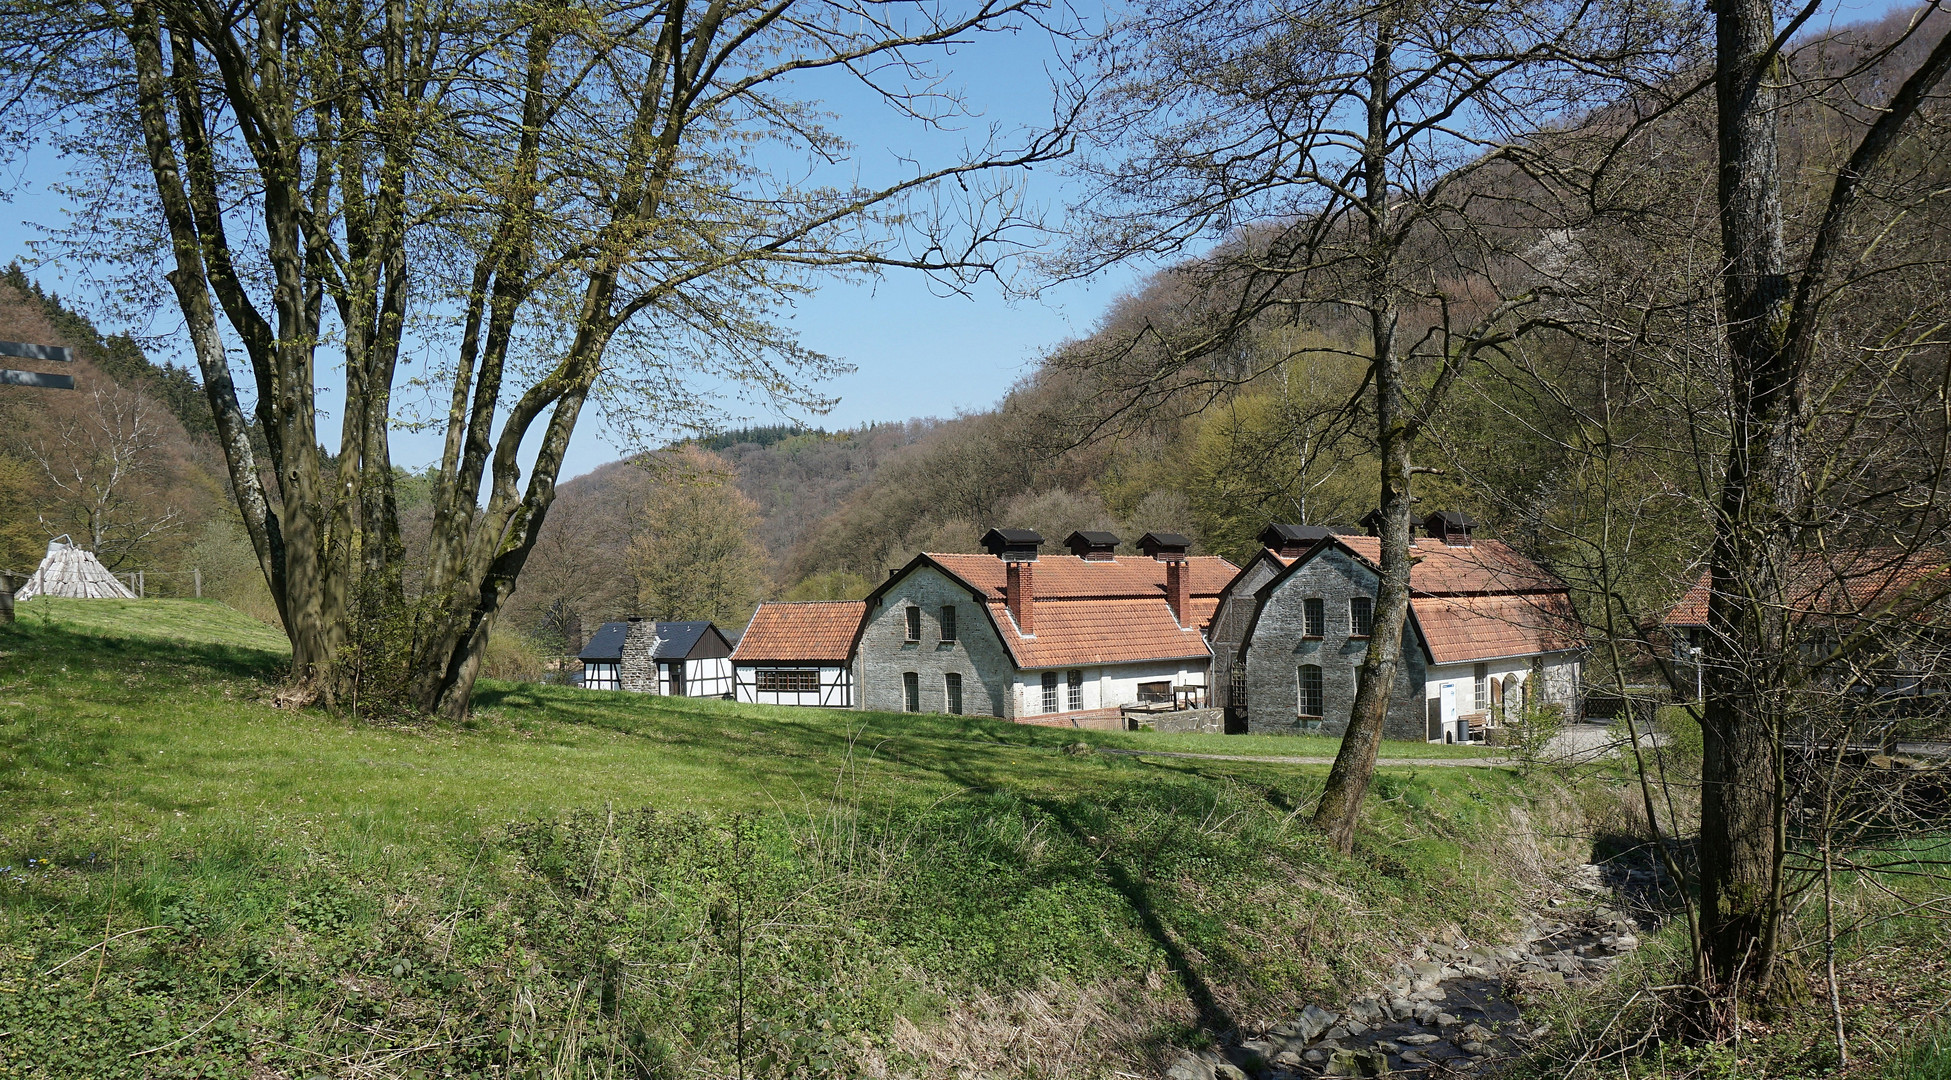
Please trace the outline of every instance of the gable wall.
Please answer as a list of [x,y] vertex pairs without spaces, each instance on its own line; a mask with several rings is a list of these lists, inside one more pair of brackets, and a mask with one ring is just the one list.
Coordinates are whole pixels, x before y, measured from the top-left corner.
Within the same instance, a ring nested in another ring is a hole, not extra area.
[[[868,710],[899,712],[904,710],[904,672],[918,673],[921,712],[946,712],[945,675],[952,671],[962,674],[964,713],[975,715],[1008,716],[1015,665],[980,604],[964,587],[932,566],[922,566],[893,583],[866,615],[856,657],[859,707]],[[956,605],[958,642],[940,642],[940,608],[949,604]],[[919,643],[906,642],[905,609],[912,604],[921,607],[922,634]]]
[[[1377,581],[1374,573],[1339,549],[1327,548],[1285,578],[1263,602],[1247,651],[1247,730],[1260,735],[1300,733],[1298,671],[1302,664],[1319,664],[1323,675],[1323,733],[1337,735],[1346,730],[1355,696],[1357,673],[1369,642],[1348,636],[1348,600],[1356,595],[1374,597]],[[1426,739],[1425,660],[1413,626],[1405,625],[1404,646],[1384,732],[1386,739]],[[1320,639],[1305,638],[1305,598],[1318,597],[1325,601],[1325,635]]]
[[1255,556],[1223,596],[1215,612],[1208,635],[1208,643],[1212,653],[1210,672],[1210,705],[1215,708],[1227,708],[1230,703],[1230,672],[1255,606],[1257,593],[1281,568],[1263,554]]

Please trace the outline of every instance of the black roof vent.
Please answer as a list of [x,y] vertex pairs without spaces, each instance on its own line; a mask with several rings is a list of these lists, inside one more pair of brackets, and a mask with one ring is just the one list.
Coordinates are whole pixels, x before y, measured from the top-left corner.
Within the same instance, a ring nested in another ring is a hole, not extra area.
[[1466,514],[1454,511],[1438,511],[1428,515],[1424,520],[1424,529],[1431,538],[1438,539],[1451,546],[1472,546],[1472,533],[1476,525],[1475,520]]
[[1383,521],[1382,512],[1379,508],[1371,511],[1360,519],[1358,523],[1363,526],[1368,536],[1379,538]]
[[1271,523],[1259,534],[1258,539],[1263,546],[1277,554],[1286,557],[1298,556],[1315,543],[1332,536],[1332,530],[1324,527],[1277,523]]
[[1035,561],[1038,550],[1044,539],[1035,530],[1012,528],[993,528],[980,539],[983,546],[993,555],[1007,561]]
[[1191,543],[1190,539],[1180,534],[1168,532],[1148,532],[1136,542],[1143,552],[1154,559],[1165,560],[1184,559]]
[[1064,542],[1074,556],[1090,561],[1108,561],[1115,558],[1115,549],[1120,541],[1116,535],[1110,532],[1078,530],[1069,535]]

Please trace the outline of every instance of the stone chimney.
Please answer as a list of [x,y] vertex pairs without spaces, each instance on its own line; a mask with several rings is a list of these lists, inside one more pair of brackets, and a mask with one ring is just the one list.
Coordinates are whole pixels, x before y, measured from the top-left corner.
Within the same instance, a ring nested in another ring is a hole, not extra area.
[[1035,636],[1034,610],[1034,585],[1033,580],[1034,562],[1030,560],[1011,560],[1006,563],[1005,603],[1021,634],[1025,636]]
[[1184,557],[1165,558],[1166,579],[1165,586],[1167,602],[1175,618],[1182,628],[1189,625],[1189,573]]

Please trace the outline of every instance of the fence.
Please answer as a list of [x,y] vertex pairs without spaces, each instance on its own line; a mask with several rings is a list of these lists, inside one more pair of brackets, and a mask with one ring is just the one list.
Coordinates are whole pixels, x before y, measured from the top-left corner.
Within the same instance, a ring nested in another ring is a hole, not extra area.
[[[159,586],[154,595],[163,598],[204,598],[204,578],[200,566],[181,571],[162,571],[145,568],[111,573],[140,598],[149,598],[152,584]],[[32,577],[33,571],[24,571],[0,569],[0,624],[13,622],[15,617],[15,592]]]

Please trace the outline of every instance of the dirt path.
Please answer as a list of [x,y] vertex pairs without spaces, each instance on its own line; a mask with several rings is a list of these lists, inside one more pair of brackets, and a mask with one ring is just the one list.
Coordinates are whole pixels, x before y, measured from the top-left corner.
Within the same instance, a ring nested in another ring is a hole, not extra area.
[[[1331,765],[1335,759],[1330,756],[1289,756],[1225,754],[1139,750],[1120,748],[1097,747],[1095,752],[1132,756],[1312,765]],[[1477,757],[1469,758],[1419,757],[1415,758],[1378,758],[1377,767],[1499,767],[1513,764],[1508,758]]]

